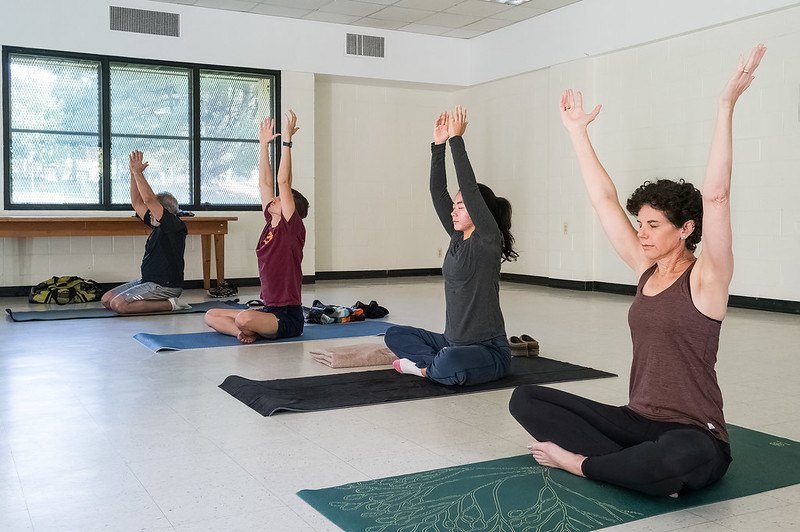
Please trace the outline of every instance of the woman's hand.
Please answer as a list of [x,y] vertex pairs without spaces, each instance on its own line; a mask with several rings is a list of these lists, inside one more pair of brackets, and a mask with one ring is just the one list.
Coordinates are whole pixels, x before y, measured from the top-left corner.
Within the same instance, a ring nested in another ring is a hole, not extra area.
[[434,144],[442,144],[446,142],[449,138],[448,129],[448,113],[443,111],[438,117],[435,123],[433,131],[433,140]]
[[468,123],[466,119],[467,115],[467,111],[458,104],[453,111],[449,114],[448,125],[447,123],[449,137],[462,136],[465,132]]
[[735,104],[739,97],[750,85],[754,78],[753,73],[759,65],[766,51],[766,47],[762,44],[758,44],[751,52],[746,62],[742,56],[739,57],[737,70],[724,89],[719,101],[720,105],[732,108]]
[[300,128],[296,126],[297,118],[293,110],[289,109],[287,113],[284,113],[283,117],[282,126],[282,134],[284,142],[291,142],[292,137]]
[[266,146],[273,140],[281,134],[274,134],[274,120],[271,118],[265,118],[260,122],[259,127],[259,140],[260,144]]
[[598,105],[594,108],[592,112],[587,114],[583,112],[582,92],[573,93],[572,89],[564,91],[561,96],[559,105],[562,122],[567,130],[571,132],[576,130],[585,129],[598,115],[602,106]]

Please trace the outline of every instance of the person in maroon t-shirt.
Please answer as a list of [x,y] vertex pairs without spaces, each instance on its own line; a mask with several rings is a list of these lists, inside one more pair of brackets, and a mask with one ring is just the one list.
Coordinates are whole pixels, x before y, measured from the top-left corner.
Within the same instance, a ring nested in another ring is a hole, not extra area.
[[[259,186],[261,201],[266,223],[256,247],[259,269],[263,307],[245,310],[225,309],[211,309],[205,315],[205,322],[218,332],[235,336],[243,343],[252,343],[260,337],[274,339],[295,337],[302,334],[304,321],[301,297],[303,248],[305,241],[305,228],[302,220],[307,216],[309,204],[305,197],[291,187],[292,181],[291,159],[292,137],[300,129],[296,126],[297,116],[290,110],[283,116],[282,133],[274,134],[274,121],[271,117],[261,121],[259,132]],[[275,196],[272,182],[272,168],[269,161],[269,144],[281,134],[283,140],[278,176],[279,195]]]

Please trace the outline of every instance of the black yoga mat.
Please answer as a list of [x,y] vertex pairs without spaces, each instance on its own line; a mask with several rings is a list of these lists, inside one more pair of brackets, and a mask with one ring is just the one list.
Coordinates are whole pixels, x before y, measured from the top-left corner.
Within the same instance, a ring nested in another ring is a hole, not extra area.
[[168,312],[129,314],[119,314],[102,307],[80,307],[68,306],[32,311],[14,311],[6,307],[6,311],[11,319],[16,322],[37,321],[47,321],[73,319],[102,318],[181,314],[205,312],[213,308],[236,309],[247,309],[247,305],[238,303],[238,299],[233,300],[220,300],[190,303],[191,308]]
[[476,392],[513,387],[526,384],[542,384],[617,376],[611,373],[540,357],[521,357],[512,359],[511,374],[503,379],[475,386],[448,386],[436,383],[428,379],[401,374],[393,369],[356,372],[263,381],[255,381],[234,375],[227,377],[219,387],[263,415],[270,416],[282,410],[299,412],[322,410]]

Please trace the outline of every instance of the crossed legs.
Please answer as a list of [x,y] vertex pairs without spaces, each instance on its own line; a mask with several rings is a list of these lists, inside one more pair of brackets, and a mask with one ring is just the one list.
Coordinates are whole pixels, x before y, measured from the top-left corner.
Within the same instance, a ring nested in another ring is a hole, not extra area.
[[229,309],[209,309],[203,317],[207,325],[219,332],[237,337],[243,343],[252,343],[260,337],[272,339],[277,336],[279,320],[274,314],[250,309],[245,310]]
[[676,495],[682,491],[697,490],[714,482],[724,475],[730,462],[729,445],[717,440],[711,433],[693,425],[652,421],[639,415],[627,408],[606,405],[554,389],[531,385],[517,388],[512,395],[509,407],[511,413],[534,438],[531,448],[532,455],[542,465],[560,468],[575,474],[653,495]]

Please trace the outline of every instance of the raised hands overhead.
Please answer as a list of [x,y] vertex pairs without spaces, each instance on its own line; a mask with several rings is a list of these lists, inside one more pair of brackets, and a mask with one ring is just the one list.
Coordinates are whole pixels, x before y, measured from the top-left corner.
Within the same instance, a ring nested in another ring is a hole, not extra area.
[[754,78],[754,73],[765,53],[767,49],[763,44],[758,44],[751,52],[747,60],[744,60],[743,56],[739,57],[736,73],[732,77],[724,89],[720,97],[719,104],[733,107],[741,94],[749,87]]
[[262,145],[268,145],[271,141],[280,136],[280,133],[275,134],[274,129],[274,118],[265,118],[260,122],[259,127],[259,143]]
[[262,211],[267,209],[267,207],[275,196],[273,186],[273,171],[269,156],[269,144],[280,135],[274,132],[274,118],[265,118],[260,121],[258,134],[259,138],[259,190],[262,207]]
[[141,173],[149,166],[149,162],[143,161],[143,152],[136,150],[130,154],[129,158],[129,162],[130,172]]
[[282,123],[282,133],[284,142],[291,142],[292,137],[300,128],[296,126],[297,118],[293,110],[289,108],[288,112],[284,113]]
[[143,172],[150,164],[144,160],[143,152],[136,150],[129,155],[129,165],[131,177],[130,189],[131,203],[138,216],[143,219],[148,209],[155,220],[160,220],[163,214],[163,207],[152,190],[145,178]]
[[468,123],[466,119],[467,117],[467,111],[458,104],[451,113],[450,111],[447,123],[448,135],[449,137],[462,136],[465,132]]
[[584,129],[596,118],[599,113],[602,106],[599,104],[593,109],[591,113],[584,113],[583,108],[582,93],[578,91],[574,93],[572,89],[568,89],[563,92],[560,99],[560,113],[562,121],[566,129],[570,131]]
[[448,113],[443,111],[438,117],[435,122],[433,133],[433,140],[434,144],[442,144],[446,142],[449,138],[448,129]]

